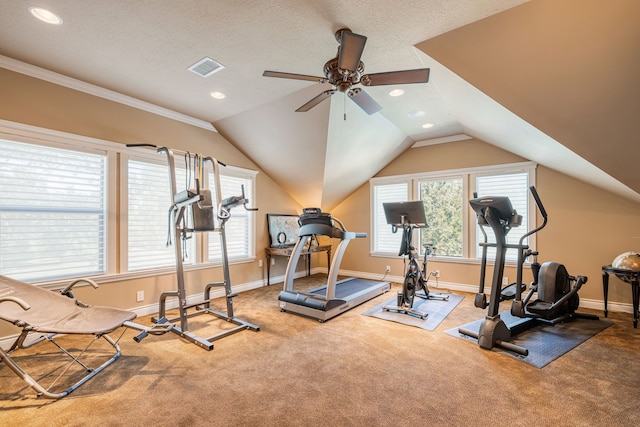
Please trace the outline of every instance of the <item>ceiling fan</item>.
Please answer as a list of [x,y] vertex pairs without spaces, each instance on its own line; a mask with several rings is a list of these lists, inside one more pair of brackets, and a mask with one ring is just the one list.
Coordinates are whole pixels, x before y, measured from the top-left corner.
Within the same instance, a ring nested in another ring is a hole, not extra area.
[[356,85],[372,86],[423,83],[427,83],[429,79],[430,68],[368,74],[364,74],[364,64],[360,59],[364,49],[367,38],[362,35],[356,34],[347,28],[342,28],[335,33],[335,37],[339,44],[337,56],[324,64],[324,77],[273,71],[264,71],[263,76],[311,81],[330,84],[334,87],[321,93],[297,109],[296,112],[306,112],[334,94],[336,91],[343,92],[348,96],[369,115],[376,113],[383,108],[360,87],[352,87]]

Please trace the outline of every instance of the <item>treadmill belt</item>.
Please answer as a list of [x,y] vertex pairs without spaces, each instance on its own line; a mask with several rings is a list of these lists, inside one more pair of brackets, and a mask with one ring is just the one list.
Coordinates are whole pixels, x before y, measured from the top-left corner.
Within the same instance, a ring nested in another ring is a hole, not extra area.
[[[371,287],[380,283],[380,282],[352,278],[336,283],[335,298],[338,299],[344,299],[354,294],[365,290]],[[322,286],[309,292],[317,295],[324,296],[326,293],[326,286]]]

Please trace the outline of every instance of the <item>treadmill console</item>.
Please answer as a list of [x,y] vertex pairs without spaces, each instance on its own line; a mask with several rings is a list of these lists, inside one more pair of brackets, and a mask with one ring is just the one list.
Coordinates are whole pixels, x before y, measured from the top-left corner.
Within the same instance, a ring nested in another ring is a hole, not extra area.
[[331,214],[322,212],[320,208],[304,208],[302,214],[299,218],[299,222],[300,226],[311,224],[316,224],[325,225],[333,227],[334,223]]

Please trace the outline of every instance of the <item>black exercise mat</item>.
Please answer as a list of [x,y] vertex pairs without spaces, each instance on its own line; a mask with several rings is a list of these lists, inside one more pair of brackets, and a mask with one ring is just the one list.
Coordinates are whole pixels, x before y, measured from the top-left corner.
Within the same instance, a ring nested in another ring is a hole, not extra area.
[[[613,322],[606,320],[594,320],[577,318],[564,323],[553,325],[539,323],[518,335],[510,342],[525,348],[529,351],[528,356],[523,356],[495,346],[492,350],[522,361],[538,368],[542,368],[557,358],[563,355],[611,325]],[[459,333],[457,329],[462,328],[477,333],[484,318],[462,326],[446,331],[449,335],[463,339],[477,345],[477,339]],[[500,314],[502,320],[508,325],[522,319],[513,316],[506,310]]]
[[393,306],[397,306],[397,298],[395,297],[376,306],[364,312],[363,315],[375,317],[425,329],[431,331],[435,329],[462,300],[463,296],[447,293],[430,292],[434,296],[449,296],[448,301],[436,300],[424,300],[416,295],[413,309],[428,314],[425,320],[412,315],[390,311],[385,311],[381,308],[386,305]]

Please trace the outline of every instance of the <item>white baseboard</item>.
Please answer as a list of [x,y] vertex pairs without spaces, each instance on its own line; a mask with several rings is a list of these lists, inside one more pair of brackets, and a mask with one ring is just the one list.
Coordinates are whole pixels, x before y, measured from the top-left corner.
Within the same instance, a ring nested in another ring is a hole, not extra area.
[[[155,314],[159,313],[159,303],[157,302],[147,305],[127,309],[134,312],[139,316],[143,316]],[[265,282],[261,280],[239,285],[232,285],[232,293],[239,293],[259,288],[267,284]],[[194,304],[202,301],[203,295],[201,293],[187,296],[187,304]],[[178,299],[174,297],[166,300],[166,309],[173,309],[178,307]],[[217,288],[210,293],[211,299],[216,298],[224,297],[225,293],[223,288]]]
[[[433,290],[435,289],[465,292],[474,294],[478,292],[478,285],[472,285],[438,281],[437,286],[435,280],[430,279],[428,283],[429,289]],[[356,271],[340,270],[340,275],[359,277],[372,280],[384,280],[398,283],[402,283],[404,279],[402,276],[387,276]],[[633,313],[633,305],[629,303],[622,303],[609,301],[607,307],[610,312],[614,312]],[[580,298],[580,307],[597,310],[604,310],[604,300],[597,300]],[[490,288],[485,288],[487,295],[490,293]]]
[[[446,290],[472,293],[476,293],[478,288],[474,285],[462,284],[438,281],[437,287],[435,280],[429,280],[429,288],[432,290]],[[393,276],[346,270],[340,270],[340,276],[352,276],[372,280],[382,281],[383,280],[396,283],[402,283],[404,277],[398,276]],[[265,279],[256,281],[232,286],[232,292],[239,293],[255,289],[265,286],[266,282]],[[144,316],[157,314],[159,308],[158,303],[135,307],[128,310],[135,312],[139,316]],[[608,302],[608,310],[614,312],[633,313],[633,309],[632,304],[613,302]],[[598,310],[603,310],[604,306],[604,300],[580,299],[580,307]],[[0,347],[7,348],[12,345],[19,334],[0,338]],[[166,309],[178,308],[178,301],[176,297],[166,301]],[[196,303],[202,299],[201,294],[187,296],[187,301],[189,304]],[[283,283],[285,276],[281,275],[270,278],[270,285]],[[224,289],[217,289],[210,294],[212,298],[224,297]],[[326,273],[326,268],[322,267],[318,267],[311,270],[311,274]],[[296,279],[305,276],[307,272],[301,271],[295,274]],[[487,288],[487,292],[491,291]]]

